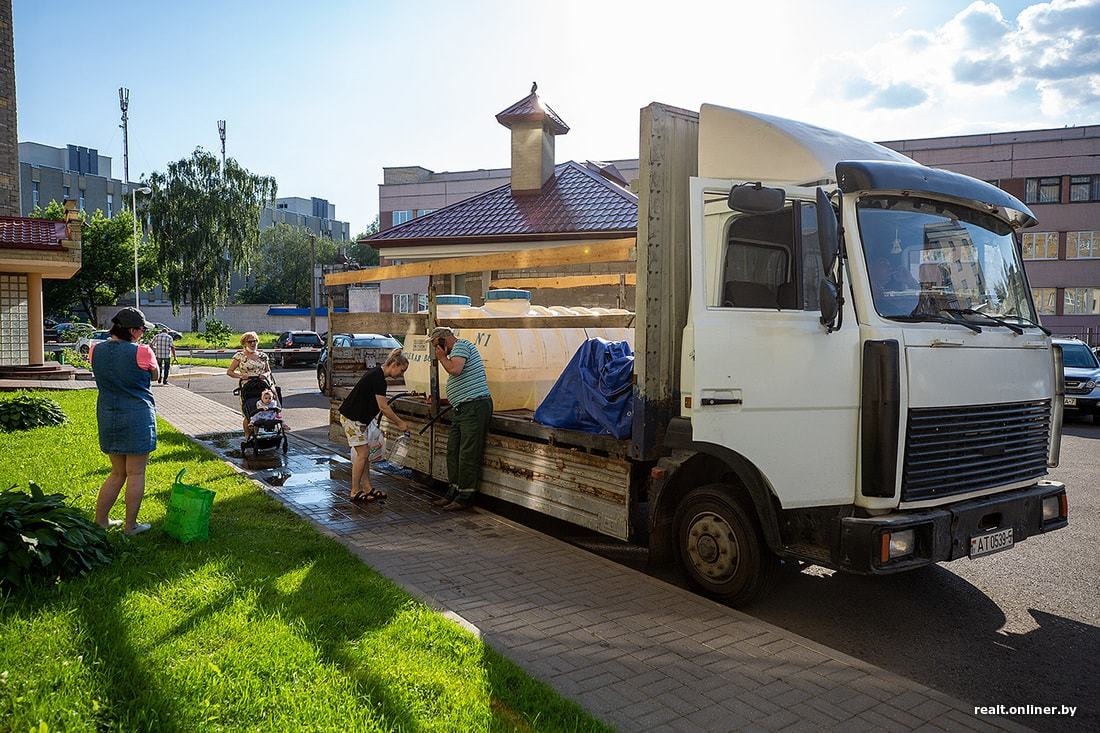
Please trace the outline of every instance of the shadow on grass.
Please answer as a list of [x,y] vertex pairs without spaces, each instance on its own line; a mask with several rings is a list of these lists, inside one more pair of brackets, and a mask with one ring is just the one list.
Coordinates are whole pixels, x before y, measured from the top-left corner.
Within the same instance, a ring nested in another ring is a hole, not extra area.
[[[100,585],[80,607],[89,632],[84,659],[104,671],[105,693],[116,707],[113,723],[124,728],[178,730],[182,721],[196,722],[163,692],[163,686],[149,675],[149,666],[123,633],[130,616],[125,607],[129,598],[175,584],[215,563],[226,562],[234,568],[234,587],[175,622],[151,643],[156,648],[200,630],[241,599],[254,594],[257,616],[277,616],[313,646],[322,662],[337,667],[354,682],[363,704],[395,727],[414,731],[418,726],[417,718],[395,697],[388,694],[386,686],[345,651],[365,634],[385,627],[407,601],[403,593],[263,495],[234,497],[216,502],[211,542],[183,547],[165,535],[137,541],[115,563],[144,563],[159,555],[152,567],[123,569],[123,582]],[[307,574],[290,594],[275,587],[279,578],[305,569]]]

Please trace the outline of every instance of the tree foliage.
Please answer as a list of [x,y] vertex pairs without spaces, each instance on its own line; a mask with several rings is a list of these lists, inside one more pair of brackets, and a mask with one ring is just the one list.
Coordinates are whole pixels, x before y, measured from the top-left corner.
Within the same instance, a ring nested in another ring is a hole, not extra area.
[[[83,214],[81,257],[81,269],[73,278],[66,280],[44,280],[44,304],[46,312],[52,314],[65,314],[73,311],[73,306],[77,305],[94,320],[98,307],[115,303],[123,295],[133,290],[134,266],[134,219],[131,212],[124,210],[109,219],[98,209],[90,216]],[[154,246],[148,243],[141,243],[141,225],[137,227],[139,246],[139,258],[144,265],[141,270],[146,286],[154,274],[150,269]],[[31,217],[64,220],[64,206],[52,200],[45,208],[36,208]]]
[[186,301],[192,307],[192,331],[198,331],[200,322],[217,307],[226,303],[231,275],[236,271],[247,271],[253,263],[260,239],[259,222],[263,207],[274,200],[276,185],[274,178],[253,174],[232,159],[227,159],[223,171],[217,156],[198,147],[190,157],[169,164],[165,173],[155,172],[148,181],[153,191],[149,201],[151,228],[159,245],[157,262],[162,282],[175,311]]
[[359,240],[367,238],[378,232],[380,227],[379,218],[377,214],[373,221],[366,230],[356,235],[353,239],[353,243],[349,248],[349,257],[356,262],[362,267],[373,267],[378,265],[380,260],[379,250],[365,243],[360,244]]
[[[311,254],[311,232],[307,229],[282,223],[260,232],[260,253],[253,266],[255,282],[243,296],[238,292],[238,300],[242,302],[272,302],[291,303],[301,306],[310,306],[311,261],[317,264],[332,264],[338,261],[339,251],[338,243],[327,237],[313,235],[316,251]],[[263,300],[252,300],[258,297]]]

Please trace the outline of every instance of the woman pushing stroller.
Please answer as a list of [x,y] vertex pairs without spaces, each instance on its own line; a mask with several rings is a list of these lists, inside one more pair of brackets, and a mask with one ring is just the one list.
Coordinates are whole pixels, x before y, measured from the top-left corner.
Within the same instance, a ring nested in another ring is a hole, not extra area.
[[[227,372],[228,376],[238,379],[243,383],[256,378],[262,378],[267,385],[271,385],[273,381],[270,363],[268,355],[258,349],[258,334],[253,331],[243,333],[240,340],[241,350],[235,353]],[[252,429],[250,423],[249,410],[244,410],[243,427],[246,440],[251,437]]]

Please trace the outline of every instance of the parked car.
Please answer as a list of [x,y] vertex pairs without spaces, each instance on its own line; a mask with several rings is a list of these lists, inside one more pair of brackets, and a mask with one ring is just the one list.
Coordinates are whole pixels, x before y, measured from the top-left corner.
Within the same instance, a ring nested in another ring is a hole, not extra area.
[[1076,339],[1054,339],[1054,343],[1062,347],[1064,367],[1065,389],[1064,401],[1066,414],[1091,415],[1094,423],[1100,426],[1100,362],[1090,348],[1084,343]]
[[82,355],[87,356],[93,345],[108,339],[110,334],[109,330],[101,330],[93,332],[90,336],[86,336],[79,339],[76,344],[77,351]]
[[[362,361],[364,370],[372,368],[382,362],[394,348],[398,348],[402,345],[392,336],[377,334],[353,334],[339,333],[332,336],[333,349],[357,349],[356,356]],[[327,347],[321,351],[317,366],[318,389],[323,393],[327,393],[330,380],[330,361]]]
[[274,356],[275,363],[281,367],[285,367],[289,364],[295,362],[309,363],[319,359],[319,350],[325,345],[319,335],[313,331],[284,331],[275,339],[275,348],[288,350],[309,349],[299,354],[288,353],[284,351],[278,351]]
[[177,341],[181,339],[183,335],[182,333],[169,327],[163,323],[153,323],[153,327],[151,335],[153,335],[162,331],[166,331],[172,337],[173,341]]
[[96,329],[90,324],[78,322],[62,322],[54,324],[54,331],[56,332],[58,341],[66,343],[71,343],[76,341],[83,336],[90,336]]

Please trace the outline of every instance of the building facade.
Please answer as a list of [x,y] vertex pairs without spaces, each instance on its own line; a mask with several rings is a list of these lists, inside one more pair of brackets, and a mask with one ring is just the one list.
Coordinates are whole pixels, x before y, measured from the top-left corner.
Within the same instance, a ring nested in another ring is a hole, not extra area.
[[51,201],[74,200],[78,211],[91,213],[98,209],[109,217],[124,208],[125,189],[122,181],[112,177],[112,160],[95,149],[70,144],[65,147],[56,147],[34,142],[19,142],[20,211],[23,216],[29,216],[37,206],[45,207]]
[[892,141],[881,143],[926,165],[951,170],[993,183],[1028,204],[1039,220],[1037,225],[1019,234],[1027,274],[1042,322],[1058,335],[1076,336],[1094,345],[1100,344],[1100,124],[1090,126]]
[[286,197],[276,199],[273,206],[265,207],[261,215],[260,228],[267,229],[279,223],[302,227],[319,236],[325,236],[337,241],[350,241],[350,223],[337,220],[334,205],[324,199],[318,198]]

